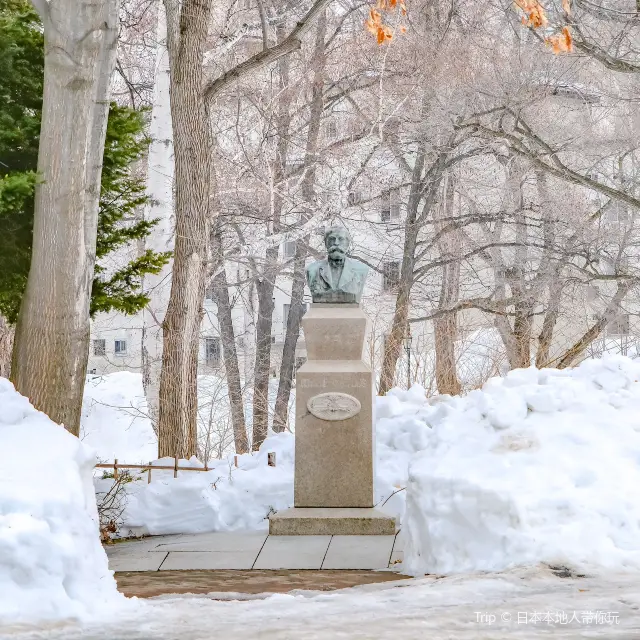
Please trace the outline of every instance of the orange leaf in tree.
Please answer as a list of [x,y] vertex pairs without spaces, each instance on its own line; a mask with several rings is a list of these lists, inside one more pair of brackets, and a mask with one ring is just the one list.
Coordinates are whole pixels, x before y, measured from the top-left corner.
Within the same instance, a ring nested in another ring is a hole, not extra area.
[[568,14],[570,13],[570,0],[562,0],[562,6],[564,11]]
[[573,48],[572,43],[572,36],[569,27],[565,26],[560,34],[554,35],[547,38],[546,39],[547,44],[551,45],[553,52],[556,54],[571,52]]
[[516,5],[521,8],[526,15],[526,19],[523,19],[523,24],[535,28],[539,28],[547,25],[548,22],[544,8],[538,0],[515,0]]
[[371,34],[378,35],[378,30],[381,26],[381,16],[380,12],[372,8],[370,11],[369,17],[365,23],[366,28]]
[[[396,10],[400,7],[400,13],[403,17],[407,13],[406,9],[405,0],[377,0],[375,8],[370,8],[368,19],[365,22],[366,30],[376,36],[377,44],[382,44],[393,39],[393,29],[382,22],[382,13]],[[399,25],[398,29],[400,33],[406,33],[406,27]]]

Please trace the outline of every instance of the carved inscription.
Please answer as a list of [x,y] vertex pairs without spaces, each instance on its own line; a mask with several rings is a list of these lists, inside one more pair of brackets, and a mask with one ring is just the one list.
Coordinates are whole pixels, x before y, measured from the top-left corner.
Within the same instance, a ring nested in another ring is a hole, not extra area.
[[[303,388],[325,388],[332,385],[332,381],[327,378],[317,379],[307,379],[309,378],[301,380],[298,384]],[[343,388],[348,388],[361,389],[366,388],[367,384],[366,380],[358,377],[354,379],[342,381],[340,385]]]
[[361,404],[358,399],[348,394],[336,392],[329,392],[313,396],[307,403],[307,407],[310,413],[315,417],[322,420],[331,421],[339,421],[348,419],[358,414],[361,409]]

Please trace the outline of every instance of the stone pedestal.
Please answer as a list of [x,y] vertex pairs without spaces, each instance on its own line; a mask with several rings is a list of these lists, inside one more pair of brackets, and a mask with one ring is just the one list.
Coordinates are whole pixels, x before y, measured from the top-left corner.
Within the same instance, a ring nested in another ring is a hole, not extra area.
[[367,318],[357,304],[325,304],[313,304],[302,320],[308,359],[298,370],[296,377],[296,415],[294,508],[277,514],[270,519],[270,533],[277,535],[392,535],[395,531],[395,520],[373,509],[374,483],[373,373],[362,360]]

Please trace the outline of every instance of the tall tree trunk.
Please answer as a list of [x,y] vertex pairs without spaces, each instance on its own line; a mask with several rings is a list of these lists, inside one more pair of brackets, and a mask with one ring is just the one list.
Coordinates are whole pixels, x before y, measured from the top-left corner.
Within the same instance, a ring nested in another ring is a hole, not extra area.
[[405,222],[404,235],[403,257],[391,330],[385,341],[383,362],[379,386],[379,394],[383,395],[392,388],[394,383],[397,361],[399,357],[403,338],[407,335],[409,330],[408,317],[411,291],[414,279],[415,259],[417,240],[420,226],[417,222],[418,218],[418,210],[423,194],[422,172],[425,164],[425,147],[421,145],[413,170],[411,180],[410,194],[407,207],[407,217]]
[[[275,280],[279,270],[278,263],[279,246],[267,248],[264,270],[256,282],[258,298],[258,319],[256,327],[256,356],[254,366],[254,384],[252,430],[252,448],[257,451],[267,435],[269,412],[269,385],[271,358],[271,339],[274,304],[273,299]],[[276,149],[273,173],[273,196],[271,232],[275,234],[281,231],[281,215],[283,199],[280,189],[285,188],[284,181],[286,170],[289,142],[291,92],[289,86],[289,59],[286,55],[278,61],[279,90],[276,123]],[[280,23],[276,29],[277,42],[281,42],[286,35],[286,24]]]
[[15,329],[8,323],[2,314],[0,314],[0,377],[9,377],[11,368],[11,358],[12,354]]
[[[174,250],[173,192],[174,158],[169,85],[170,81],[167,36],[166,13],[162,2],[158,2],[156,37],[155,75],[154,82],[154,99],[151,115],[150,133],[151,141],[148,154],[147,189],[150,199],[144,218],[158,220],[146,242],[146,247],[159,252]],[[143,312],[142,359],[143,385],[152,422],[157,433],[159,406],[159,393],[162,358],[162,322],[166,313],[170,291],[172,264],[171,260],[159,274],[149,274],[144,277],[143,287],[150,300]]]
[[[461,385],[457,375],[457,364],[455,350],[458,334],[456,312],[451,312],[434,320],[435,362],[435,374],[437,387],[440,394],[457,395],[461,393]],[[439,307],[443,309],[449,308],[457,302],[459,297],[460,263],[458,259],[461,247],[459,231],[454,228],[444,234],[440,243],[440,256],[451,261],[443,265],[442,281],[439,302]],[[454,201],[455,194],[453,179],[450,174],[445,182],[443,203],[441,209],[448,224],[457,224],[453,221],[455,212]],[[441,231],[444,225],[436,225],[436,232]]]
[[[256,326],[256,353],[254,367],[253,413],[252,428],[252,448],[256,452],[267,436],[268,428],[269,400],[269,385],[271,354],[271,334],[274,305],[273,298],[275,274],[265,270],[260,279],[256,281],[256,288],[258,300],[258,314]],[[277,252],[273,256],[273,250],[267,249],[267,264],[273,264],[277,259]]]
[[174,140],[176,237],[170,297],[163,325],[163,349],[159,399],[159,457],[172,456],[187,458],[197,454],[197,378],[199,343],[209,248],[209,201],[211,181],[210,129],[202,91],[204,78],[202,64],[209,23],[211,0],[185,0],[179,5],[177,0],[164,0],[167,11],[167,36],[170,66],[170,98]]
[[[303,312],[303,299],[305,283],[305,267],[309,235],[297,242],[293,268],[292,290],[281,363],[278,389],[274,411],[273,430],[277,432],[284,431],[287,423],[289,402],[292,385],[296,359],[295,355]],[[315,201],[314,187],[316,178],[318,140],[323,108],[323,101],[325,58],[326,12],[322,12],[318,19],[315,46],[312,67],[314,71],[310,116],[304,164],[304,175],[302,183],[302,196],[307,208],[301,219],[302,225],[308,221]]]
[[232,425],[234,435],[235,451],[239,454],[247,453],[249,450],[244,411],[241,381],[235,337],[232,318],[232,312],[229,294],[227,276],[224,266],[224,258],[222,248],[222,240],[219,232],[214,235],[213,242],[213,248],[214,262],[219,271],[214,277],[213,282],[217,317],[220,331],[231,413]]
[[51,0],[35,3],[44,23],[45,51],[44,90],[38,168],[42,179],[36,187],[31,267],[17,325],[11,375],[17,390],[29,398],[33,405],[78,436],[89,345],[89,308],[94,273],[102,161],[108,113],[110,79],[115,66],[119,5],[118,0]]

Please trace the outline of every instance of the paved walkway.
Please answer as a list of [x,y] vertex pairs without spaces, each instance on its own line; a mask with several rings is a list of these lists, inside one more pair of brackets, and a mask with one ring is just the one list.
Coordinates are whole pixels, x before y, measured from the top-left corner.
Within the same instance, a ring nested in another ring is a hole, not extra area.
[[386,570],[391,567],[398,569],[402,559],[403,547],[401,533],[394,536],[270,536],[266,533],[246,532],[225,532],[188,535],[157,536],[105,546],[111,569],[117,572],[181,570],[276,570],[280,569],[303,570]]

